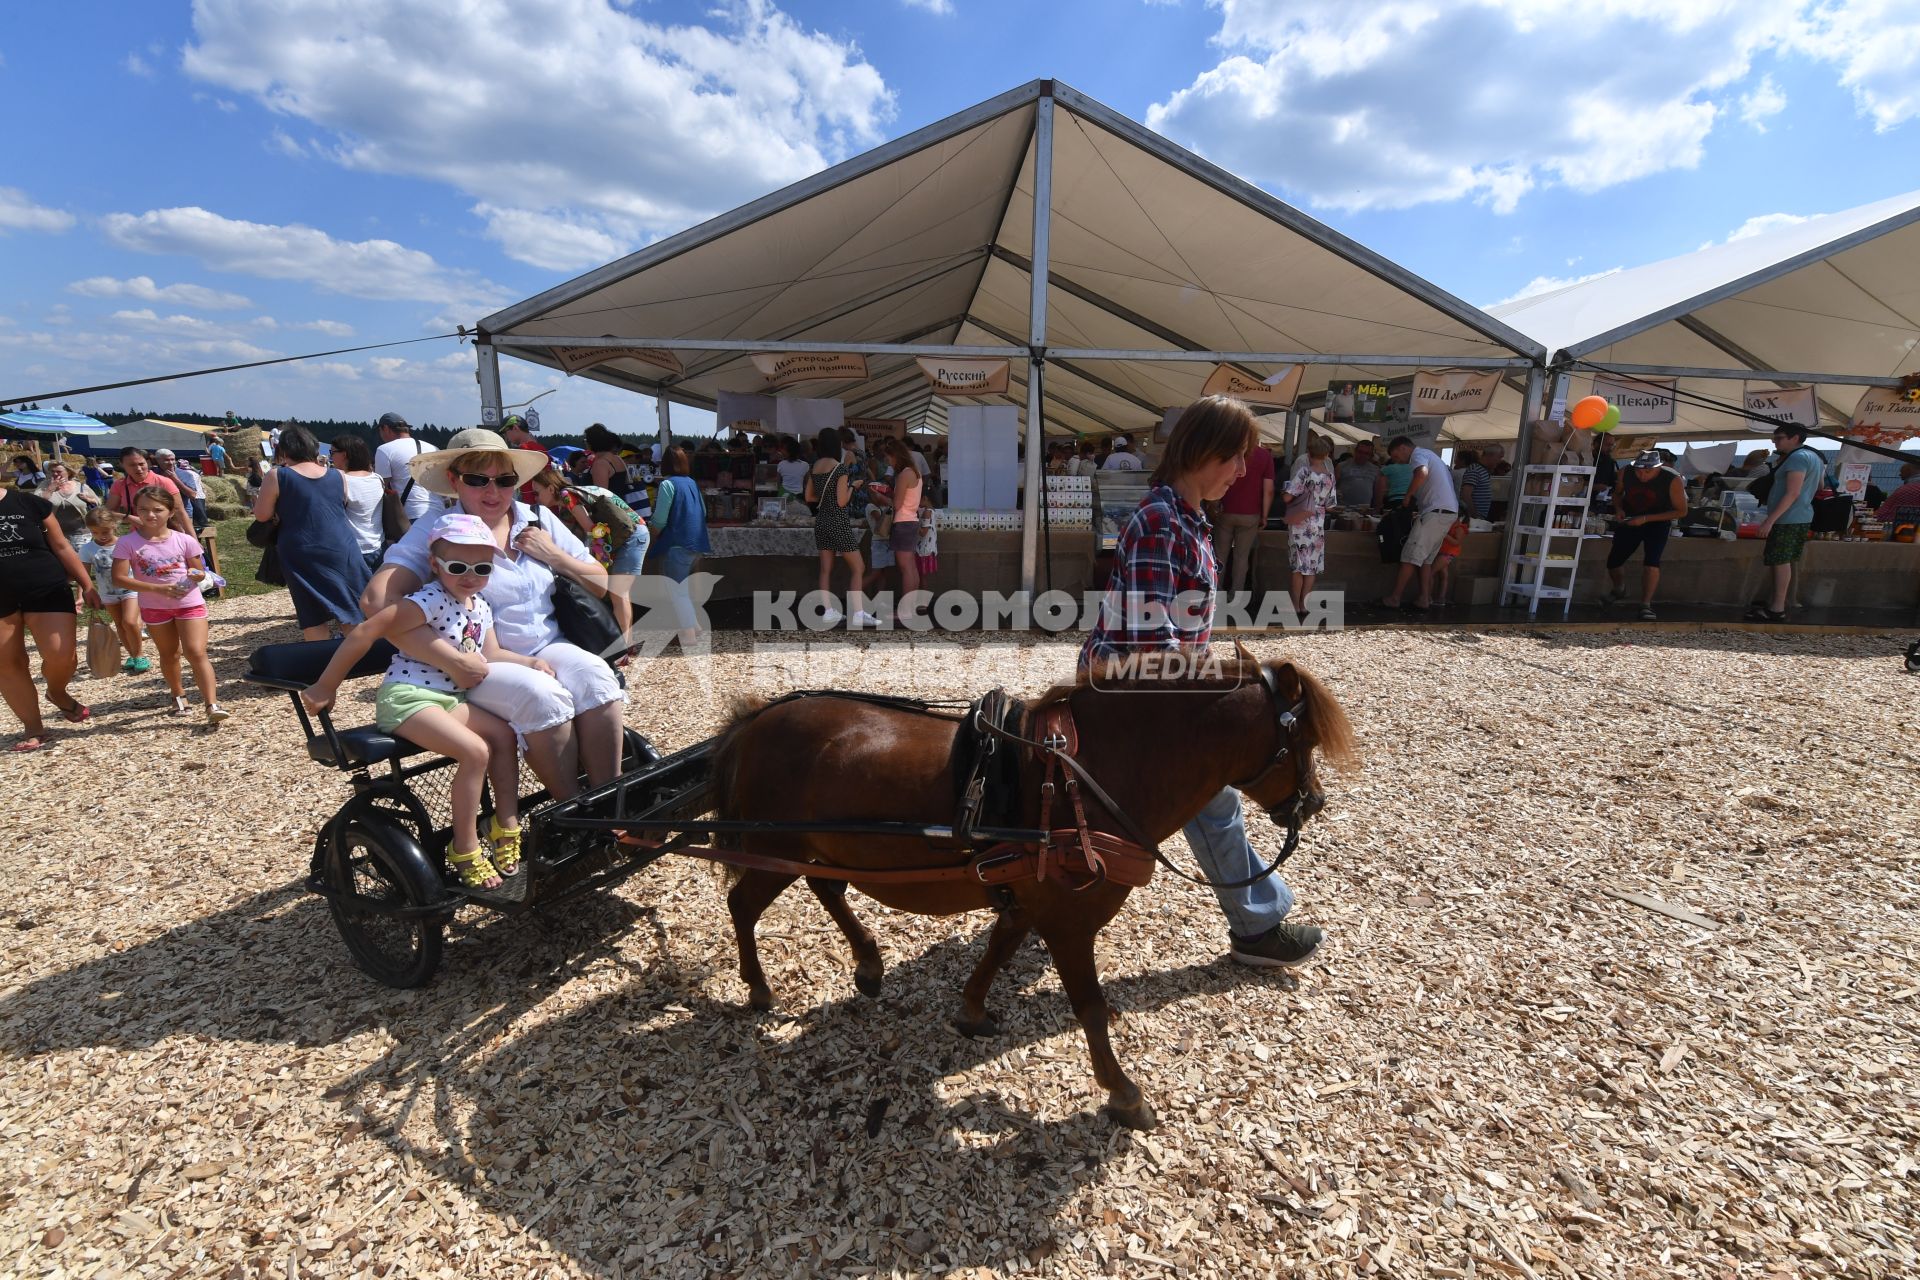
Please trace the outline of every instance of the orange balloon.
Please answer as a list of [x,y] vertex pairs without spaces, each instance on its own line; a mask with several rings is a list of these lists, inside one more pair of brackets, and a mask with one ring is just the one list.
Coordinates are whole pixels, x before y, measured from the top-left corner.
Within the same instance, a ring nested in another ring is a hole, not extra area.
[[1591,429],[1603,420],[1609,407],[1608,401],[1597,395],[1590,395],[1575,403],[1570,414],[1570,422],[1577,429]]

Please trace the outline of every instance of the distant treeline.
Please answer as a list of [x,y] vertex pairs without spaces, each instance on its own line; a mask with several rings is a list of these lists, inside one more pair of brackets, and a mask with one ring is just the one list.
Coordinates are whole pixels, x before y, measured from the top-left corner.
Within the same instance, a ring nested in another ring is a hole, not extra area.
[[[263,421],[241,416],[241,423],[269,428],[297,424],[312,432],[323,445],[342,435],[357,435],[376,447],[382,442],[372,421],[286,419]],[[113,427],[148,419],[219,429],[226,426],[226,416],[184,412],[130,409],[124,412],[92,412],[92,416]],[[427,423],[414,425],[413,436],[437,447],[444,447],[453,434],[472,425],[467,423],[447,428]],[[542,431],[539,438],[544,446],[574,445],[584,447],[584,440],[579,434],[550,434]],[[630,445],[642,446],[653,443],[658,437],[650,432],[645,434],[623,434],[622,438]],[[701,438],[676,436],[676,441],[690,448]],[[42,408],[38,403],[21,408]],[[73,410],[70,405],[62,405],[63,409]]]

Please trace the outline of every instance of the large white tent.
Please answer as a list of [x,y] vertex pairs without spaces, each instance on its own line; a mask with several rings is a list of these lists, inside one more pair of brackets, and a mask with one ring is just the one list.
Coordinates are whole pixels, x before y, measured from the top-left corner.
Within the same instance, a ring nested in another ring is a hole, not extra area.
[[[1727,436],[1744,430],[1743,418],[1685,402],[1685,397],[1739,406],[1743,380],[1760,387],[1815,385],[1823,427],[1843,428],[1865,387],[1897,385],[1903,375],[1920,373],[1920,191],[1829,214],[1492,308],[1495,314],[1554,352],[1553,366],[1567,375],[1569,396],[1585,395],[1597,372],[1676,378],[1682,398],[1674,426],[1656,429],[1665,438]],[[1495,412],[1481,428],[1511,435],[1515,418]]]
[[[1191,402],[1219,363],[1260,380],[1305,363],[1304,391],[1438,366],[1504,369],[1538,394],[1543,345],[1058,81],[1034,81],[490,316],[478,325],[484,422],[499,415],[497,352],[562,369],[555,347],[652,348],[666,358],[608,360],[580,374],[660,399],[713,408],[721,392],[763,393],[768,384],[750,357],[759,352],[862,354],[869,362],[865,380],[803,383],[780,393],[842,399],[849,415],[906,418],[912,428],[941,429],[948,402],[928,387],[915,356],[1008,358],[1013,364],[1004,402],[1026,406],[1029,433],[1141,431],[1157,425],[1165,408]],[[1028,447],[1028,501],[1037,501],[1040,449]]]

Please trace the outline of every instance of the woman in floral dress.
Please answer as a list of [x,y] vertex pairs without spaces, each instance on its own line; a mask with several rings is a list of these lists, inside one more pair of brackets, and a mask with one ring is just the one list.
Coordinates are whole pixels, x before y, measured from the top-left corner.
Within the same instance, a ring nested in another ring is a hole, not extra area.
[[1330,461],[1331,443],[1324,437],[1310,434],[1306,455],[1297,466],[1284,490],[1289,499],[1297,499],[1304,504],[1306,515],[1296,523],[1294,517],[1301,507],[1290,500],[1288,511],[1291,596],[1296,610],[1305,610],[1305,596],[1314,589],[1316,578],[1324,570],[1326,541],[1325,516],[1336,500],[1335,472]]

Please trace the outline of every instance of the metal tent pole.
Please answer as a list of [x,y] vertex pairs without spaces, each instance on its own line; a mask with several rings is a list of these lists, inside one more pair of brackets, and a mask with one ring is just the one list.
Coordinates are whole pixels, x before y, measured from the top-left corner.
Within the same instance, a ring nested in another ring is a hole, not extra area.
[[669,400],[663,389],[656,397],[656,405],[660,462],[664,464],[666,451],[672,444]]
[[486,428],[497,429],[502,421],[502,400],[497,349],[489,343],[476,343],[477,373],[481,401],[480,424]]
[[1509,497],[1498,565],[1500,577],[1500,605],[1506,604],[1510,559],[1518,542],[1517,527],[1525,468],[1530,461],[1534,423],[1545,411],[1546,376],[1539,367],[1528,370],[1522,395],[1518,440],[1510,474]]
[[1041,509],[1044,501],[1043,458],[1044,450],[1042,372],[1045,360],[1053,145],[1054,103],[1050,88],[1036,102],[1033,142],[1035,155],[1034,174],[1033,246],[1030,298],[1029,356],[1024,493],[1021,550],[1021,589],[1030,596],[1036,591]]

